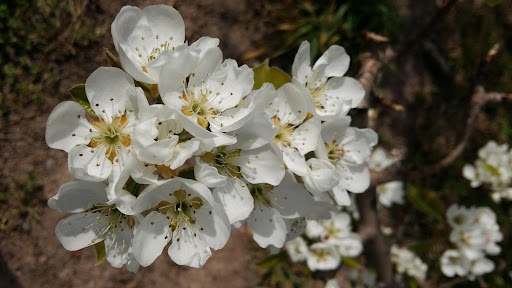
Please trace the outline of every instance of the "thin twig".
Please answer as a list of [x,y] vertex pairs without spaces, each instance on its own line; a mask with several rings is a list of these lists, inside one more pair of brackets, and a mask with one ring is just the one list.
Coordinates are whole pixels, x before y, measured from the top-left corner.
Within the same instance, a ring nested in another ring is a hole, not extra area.
[[478,85],[475,89],[471,99],[471,106],[468,118],[466,122],[466,126],[463,137],[459,143],[451,152],[438,162],[432,165],[426,167],[416,172],[411,173],[411,178],[415,179],[439,172],[442,169],[453,163],[463,152],[474,129],[475,120],[484,105],[491,102],[500,102],[504,100],[512,101],[512,95],[500,92],[486,92],[482,85]]

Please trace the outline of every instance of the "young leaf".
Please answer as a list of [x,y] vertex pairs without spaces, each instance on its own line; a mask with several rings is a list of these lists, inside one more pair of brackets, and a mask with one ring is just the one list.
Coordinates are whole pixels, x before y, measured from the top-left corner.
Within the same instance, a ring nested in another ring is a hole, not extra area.
[[416,208],[426,214],[434,217],[438,219],[442,219],[443,211],[444,211],[442,203],[435,191],[426,188],[408,185],[407,192],[409,199]]
[[291,78],[286,73],[279,69],[275,67],[268,67],[269,62],[267,58],[267,60],[259,66],[253,69],[254,73],[254,84],[253,89],[257,90],[265,83],[269,83],[273,84],[276,89],[291,81]]
[[264,259],[257,263],[257,265],[263,268],[270,268],[276,266],[280,261],[284,261],[285,260],[287,256],[286,252],[282,251],[281,252],[276,254],[270,255],[264,258]]
[[85,84],[79,84],[69,89],[69,90],[75,102],[79,103],[85,110],[85,111],[94,116],[98,116],[96,114],[91,107],[85,91]]
[[95,243],[94,246],[97,258],[96,262],[96,266],[102,263],[106,258],[105,244],[102,240],[101,242]]

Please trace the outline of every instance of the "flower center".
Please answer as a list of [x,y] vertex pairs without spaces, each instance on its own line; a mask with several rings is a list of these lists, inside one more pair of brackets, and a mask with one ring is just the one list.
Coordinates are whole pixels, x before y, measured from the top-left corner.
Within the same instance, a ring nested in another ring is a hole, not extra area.
[[210,116],[214,116],[216,114],[213,108],[209,104],[208,100],[205,94],[201,93],[201,98],[197,100],[192,92],[190,95],[184,94],[180,97],[187,102],[183,105],[181,111],[186,116],[191,116],[195,115],[197,118],[197,123],[201,126],[206,129],[209,123],[207,119],[209,115]]
[[[115,208],[115,205],[101,205],[95,205],[90,209],[85,212],[85,216],[89,213],[96,213],[101,214],[96,217],[97,220],[95,224],[104,228],[100,232],[100,228],[95,228],[95,232],[99,233],[97,237],[91,241],[94,243],[99,240],[97,239],[104,238],[107,234],[114,240],[116,236],[116,231],[124,231],[125,228],[131,229],[135,226],[135,221],[133,217],[122,213]],[[85,232],[85,227],[81,229]],[[104,217],[102,220],[102,214]],[[124,243],[122,249],[125,245]]]
[[88,146],[92,148],[99,147],[105,147],[106,149],[105,155],[113,164],[115,158],[118,154],[120,149],[122,149],[131,145],[131,137],[124,130],[127,125],[127,117],[124,115],[120,117],[114,118],[112,122],[108,123],[101,119],[97,118],[93,119],[91,123],[97,130],[96,136],[92,138]]
[[198,197],[190,198],[191,194],[187,194],[187,192],[183,190],[178,190],[171,194],[177,200],[173,202],[165,201],[160,202],[157,206],[158,211],[163,214],[166,215],[169,220],[169,225],[172,231],[174,231],[181,226],[182,227],[188,226],[196,223],[196,219],[195,217],[196,211],[202,207],[203,203],[202,199]]
[[248,187],[255,204],[259,203],[259,204],[267,206],[271,206],[272,201],[276,202],[278,198],[272,198],[272,185],[268,184],[249,184]]
[[316,257],[318,262],[324,262],[328,260],[328,258],[330,255],[329,251],[325,249],[312,249],[311,251],[315,256]]
[[226,146],[222,146],[211,152],[207,152],[200,157],[204,161],[213,165],[221,175],[228,175],[234,178],[240,178],[241,176],[240,167],[232,163],[240,156],[242,149],[237,149],[229,151],[226,151]]
[[[170,45],[169,41],[173,41],[173,37],[169,37],[169,39],[162,43],[160,43],[159,39],[160,39],[159,35],[154,36],[157,41],[156,42],[156,47],[151,47],[151,45],[149,49],[141,49],[146,51],[143,51],[138,47],[134,48],[138,54],[139,59],[140,58],[142,63],[141,67],[143,72],[148,73],[147,68],[146,66],[152,61],[160,56],[161,52],[167,50],[174,50],[175,48],[176,47]],[[145,41],[147,38],[143,36],[142,35],[141,40]],[[147,51],[150,51],[149,54]]]
[[330,225],[324,227],[327,235],[326,236],[327,239],[332,238],[337,238],[337,234],[338,236],[341,231],[341,230],[336,227],[333,223],[328,224]]
[[281,123],[280,119],[276,117],[273,117],[272,120],[274,125],[280,128],[279,129],[279,130],[275,137],[274,137],[272,141],[277,144],[281,143],[280,144],[286,147],[289,147],[291,142],[292,134],[295,130],[294,126],[285,123]]
[[337,141],[333,141],[332,145],[330,146],[327,144],[325,144],[325,148],[327,152],[329,160],[334,164],[339,161],[344,157],[346,151],[344,149],[343,145],[340,144],[339,146],[336,142]]

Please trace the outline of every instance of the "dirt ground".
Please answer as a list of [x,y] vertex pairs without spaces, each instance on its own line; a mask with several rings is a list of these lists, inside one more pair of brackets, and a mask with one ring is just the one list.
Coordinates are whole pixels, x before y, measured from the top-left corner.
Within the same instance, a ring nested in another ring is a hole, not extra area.
[[[67,153],[47,148],[44,138],[47,116],[59,102],[72,99],[67,91],[71,87],[84,81],[98,67],[108,65],[102,48],[106,47],[114,52],[110,31],[110,25],[121,7],[129,3],[140,8],[156,3],[171,4],[177,1],[90,1],[91,9],[85,16],[94,19],[96,28],[102,36],[99,44],[91,47],[78,47],[75,54],[57,67],[53,72],[57,79],[55,86],[45,88],[46,95],[41,106],[30,105],[23,108],[23,112],[7,115],[0,137],[1,189],[7,191],[21,191],[20,185],[29,181],[29,174],[34,173],[37,182],[31,191],[30,208],[26,209],[11,207],[3,207],[2,215],[8,217],[11,212],[14,223],[6,223],[15,227],[0,232],[0,287],[213,287],[258,287],[262,272],[255,264],[255,256],[259,253],[246,233],[239,231],[233,232],[225,248],[215,253],[201,270],[175,265],[165,253],[158,258],[152,266],[140,269],[136,275],[124,269],[112,268],[106,261],[95,268],[95,253],[93,247],[77,252],[66,251],[60,244],[54,233],[55,224],[66,215],[47,208],[46,201],[55,194],[61,185],[73,179],[67,168]],[[202,36],[218,37],[222,40],[220,45],[225,57],[239,59],[242,54],[259,47],[272,30],[272,14],[268,7],[268,1],[230,1],[178,1],[175,6],[184,18],[187,38],[190,44]]]

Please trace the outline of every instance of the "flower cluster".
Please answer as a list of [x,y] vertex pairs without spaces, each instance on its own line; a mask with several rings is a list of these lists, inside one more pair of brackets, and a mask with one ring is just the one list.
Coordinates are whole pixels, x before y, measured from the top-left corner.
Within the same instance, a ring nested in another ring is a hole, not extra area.
[[483,184],[488,184],[493,191],[491,195],[495,202],[500,202],[501,199],[512,200],[512,149],[509,149],[508,144],[499,145],[493,141],[489,141],[485,146],[479,149],[478,154],[478,158],[473,165],[469,164],[466,164],[463,169],[463,174],[465,178],[471,181],[471,187],[475,188]]
[[305,231],[307,242],[303,237],[298,237],[286,243],[286,249],[288,254],[293,262],[306,261],[308,266],[311,271],[324,270],[334,270],[339,266],[343,257],[355,257],[359,256],[363,248],[361,239],[357,234],[352,232],[351,219],[347,213],[342,212],[336,213],[332,212],[331,219],[317,220],[307,220]]
[[501,241],[503,237],[496,219],[496,215],[489,207],[481,207],[477,208],[473,207],[468,208],[454,204],[450,206],[446,213],[446,217],[449,224],[453,229],[450,234],[450,240],[456,247],[456,249],[450,249],[444,252],[440,260],[441,266],[441,270],[443,274],[449,277],[460,276],[462,277],[467,276],[470,280],[478,276],[494,271],[495,263],[484,256],[489,255],[497,255],[501,252],[501,248],[496,243]]
[[[63,185],[58,192],[48,203],[54,210],[77,213],[59,222],[56,228],[57,236],[65,248],[72,251],[93,245],[105,249],[107,260],[115,267],[127,266],[130,271],[152,264],[170,242],[167,252],[176,264],[201,267],[212,254],[211,249],[221,249],[226,244],[232,227],[247,222],[255,241],[262,247],[282,247],[289,234],[296,234],[305,218],[329,217],[329,209],[336,210],[333,200],[339,205],[350,205],[349,192],[362,193],[369,187],[369,172],[365,162],[377,140],[377,134],[371,130],[350,127],[349,109],[357,107],[365,92],[355,79],[343,76],[348,69],[350,58],[341,46],[331,46],[311,68],[309,43],[303,42],[294,60],[290,81],[282,85],[260,84],[256,90],[253,70],[246,65],[240,66],[232,59],[223,59],[218,39],[204,37],[189,45],[185,40],[184,22],[180,14],[172,7],[157,4],[141,10],[130,6],[123,7],[112,24],[112,36],[122,69],[111,67],[97,68],[88,78],[83,88],[84,97],[59,104],[50,115],[47,123],[46,138],[48,146],[68,152],[68,169],[77,180]],[[361,252],[360,240],[348,232],[346,214],[332,220],[329,232],[323,231],[319,223],[314,236],[330,241],[312,247],[313,255],[354,255]],[[158,96],[157,103],[150,105],[145,93]]]
[[404,272],[408,275],[414,278],[419,281],[425,280],[426,275],[428,267],[419,257],[409,250],[405,248],[401,248],[394,244],[391,248],[391,261],[396,265],[396,269],[398,273],[403,274]]

